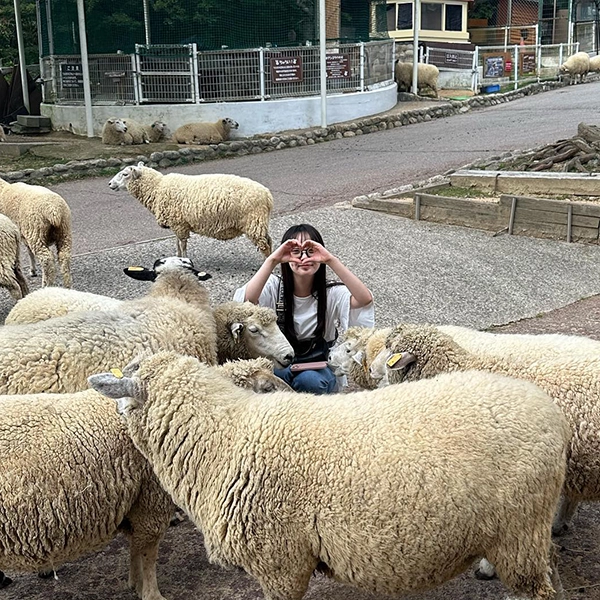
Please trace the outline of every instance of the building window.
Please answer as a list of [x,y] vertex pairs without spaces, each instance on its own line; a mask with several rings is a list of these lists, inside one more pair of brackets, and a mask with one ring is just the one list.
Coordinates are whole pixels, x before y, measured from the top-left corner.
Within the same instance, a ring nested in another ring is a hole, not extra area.
[[386,4],[387,27],[388,31],[396,30],[396,8],[397,4]]
[[403,3],[398,5],[398,10],[397,29],[400,30],[412,29],[413,25],[413,7],[412,3]]
[[421,10],[421,29],[426,30],[431,30],[442,31],[442,4],[434,3],[423,3]]
[[445,8],[445,31],[462,31],[462,5],[457,5],[447,4]]

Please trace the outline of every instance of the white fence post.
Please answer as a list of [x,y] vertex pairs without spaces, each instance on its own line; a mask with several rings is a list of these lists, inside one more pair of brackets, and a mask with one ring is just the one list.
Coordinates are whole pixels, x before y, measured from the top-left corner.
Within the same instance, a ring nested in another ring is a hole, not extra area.
[[479,48],[477,45],[473,54],[472,71],[472,90],[474,94],[477,94],[478,88],[478,78]]
[[263,47],[259,47],[259,60],[260,64],[259,69],[259,77],[260,99],[262,101],[266,101],[265,69],[265,52]]
[[542,57],[542,46],[540,42],[536,47],[536,64],[537,82],[540,83],[541,79]]
[[365,91],[365,43],[360,41],[360,91],[363,92]]
[[508,42],[508,38],[509,28],[505,26],[504,29],[504,51],[507,51]]
[[518,83],[519,71],[518,67],[519,61],[519,46],[515,44],[514,49],[514,90],[518,90]]
[[136,55],[134,52],[131,56],[131,63],[132,71],[133,87],[134,101],[136,105],[140,105],[140,101],[138,85],[138,76],[136,59]]
[[191,44],[192,60],[192,85],[193,101],[198,105],[201,101],[201,95],[199,79],[198,55],[196,42]]

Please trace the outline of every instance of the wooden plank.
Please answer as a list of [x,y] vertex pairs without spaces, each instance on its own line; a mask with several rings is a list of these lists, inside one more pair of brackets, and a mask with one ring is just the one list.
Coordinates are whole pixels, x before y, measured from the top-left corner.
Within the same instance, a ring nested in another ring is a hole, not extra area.
[[[549,212],[555,212],[567,215],[569,202],[554,200],[528,197],[517,195],[518,201],[518,207],[533,210],[545,210]],[[600,217],[600,204],[590,203],[572,202],[573,208],[573,214],[594,217]],[[510,207],[514,194],[502,194],[500,197],[500,205]]]
[[[528,223],[520,223],[515,225],[513,234],[540,237],[551,238],[565,241],[567,236],[567,225],[550,224]],[[598,231],[591,228],[583,228],[572,226],[572,240],[576,240],[589,242],[594,241],[598,241],[599,237]]]
[[394,200],[396,199],[380,199],[363,201],[354,199],[353,205],[362,208],[381,212],[385,212],[409,218],[412,218],[414,211],[413,203],[412,199]]
[[499,206],[497,202],[489,202],[478,200],[430,195],[426,194],[420,194],[422,201],[422,205],[426,206],[468,211],[473,210],[488,214],[497,214]]
[[488,212],[482,213],[471,211],[455,210],[451,208],[445,208],[426,206],[422,206],[421,211],[420,220],[425,221],[476,228],[485,230],[496,231],[503,226],[497,214],[492,214]]
[[[515,222],[522,226],[528,223],[549,224],[557,224],[566,226],[568,218],[567,211],[564,214],[560,213],[524,209],[518,201],[516,212]],[[590,217],[578,215],[574,213],[572,219],[572,225],[587,228],[592,228],[597,230],[600,226],[600,217]]]

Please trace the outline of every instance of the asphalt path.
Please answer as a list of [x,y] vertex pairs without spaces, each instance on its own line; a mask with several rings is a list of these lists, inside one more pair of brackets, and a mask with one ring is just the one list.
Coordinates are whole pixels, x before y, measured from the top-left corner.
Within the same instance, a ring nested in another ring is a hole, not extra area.
[[[248,156],[197,163],[172,169],[184,173],[232,173],[252,178],[271,188],[275,199],[274,217],[327,206],[375,191],[383,191],[420,180],[469,163],[478,159],[511,150],[523,149],[573,136],[580,121],[597,122],[600,82],[562,88],[511,102],[450,117],[341,140]],[[164,237],[166,232],[157,226],[152,215],[125,192],[113,192],[108,187],[108,178],[94,178],[59,184],[52,188],[63,195],[73,210],[74,236],[74,254],[81,254],[141,241]]]

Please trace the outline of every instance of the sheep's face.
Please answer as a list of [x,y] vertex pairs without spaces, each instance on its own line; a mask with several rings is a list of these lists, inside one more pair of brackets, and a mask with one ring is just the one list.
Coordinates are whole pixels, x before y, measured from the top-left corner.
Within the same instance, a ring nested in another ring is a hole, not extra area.
[[372,379],[378,383],[378,387],[383,387],[389,383],[387,368],[387,362],[392,355],[391,351],[384,347],[373,360],[369,368],[369,374]]
[[230,129],[237,129],[239,128],[239,124],[237,122],[230,118],[226,118],[222,120],[223,124],[224,125]]
[[333,347],[330,351],[328,359],[328,364],[332,371],[337,375],[347,375],[351,373],[356,364],[362,364],[364,357],[364,349],[359,339],[350,338]]
[[155,131],[159,132],[161,136],[166,137],[168,134],[168,129],[167,125],[163,122],[159,121],[155,121],[151,126]]
[[248,358],[266,357],[278,367],[288,366],[294,358],[294,350],[277,325],[274,311],[271,319],[266,319],[264,309],[257,315],[250,314],[239,320],[231,323],[229,329],[235,343],[245,347]]
[[112,118],[107,120],[107,124],[111,125],[112,127],[116,132],[123,133],[127,132],[127,126],[125,122],[121,119]]
[[234,361],[217,368],[230,378],[239,387],[251,389],[256,393],[270,393],[278,391],[294,391],[283,380],[273,374],[273,363],[267,358],[262,357],[257,359],[241,360]]
[[142,171],[140,166],[135,166],[127,166],[114,176],[109,182],[109,187],[115,191],[120,191],[126,189],[129,182],[133,181],[141,176]]

